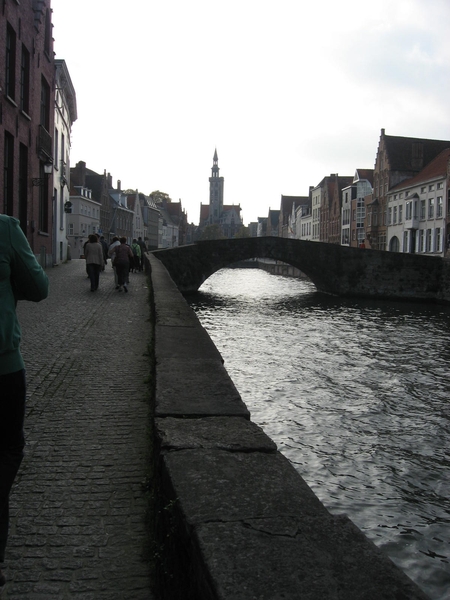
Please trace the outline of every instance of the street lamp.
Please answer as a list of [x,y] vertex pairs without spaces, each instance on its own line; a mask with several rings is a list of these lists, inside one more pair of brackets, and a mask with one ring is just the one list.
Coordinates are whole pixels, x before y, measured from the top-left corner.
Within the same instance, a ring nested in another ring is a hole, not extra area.
[[53,168],[53,163],[48,160],[44,163],[43,168],[45,177],[43,178],[33,178],[32,181],[32,185],[35,186],[44,186],[48,177],[52,172]]

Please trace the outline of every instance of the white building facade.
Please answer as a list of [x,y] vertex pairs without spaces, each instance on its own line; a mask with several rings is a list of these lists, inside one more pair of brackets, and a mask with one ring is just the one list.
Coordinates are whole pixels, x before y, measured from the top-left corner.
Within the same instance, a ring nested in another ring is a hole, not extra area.
[[444,256],[446,248],[448,206],[447,201],[449,190],[450,160],[450,148],[442,152],[414,178],[407,180],[390,190],[388,197],[387,214],[387,238],[389,251],[398,252],[416,253],[437,256]]
[[54,187],[53,192],[53,205],[52,209],[53,219],[53,240],[52,257],[54,266],[68,259],[68,238],[66,224],[66,211],[70,210],[70,163],[71,129],[77,117],[76,96],[65,61],[55,59],[55,80],[56,84],[55,97],[53,176]]

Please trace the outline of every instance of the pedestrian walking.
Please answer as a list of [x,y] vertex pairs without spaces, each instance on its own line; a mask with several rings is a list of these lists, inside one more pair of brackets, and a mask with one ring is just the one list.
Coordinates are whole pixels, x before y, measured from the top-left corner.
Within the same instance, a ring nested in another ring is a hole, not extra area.
[[114,272],[115,286],[117,290],[119,288],[117,275],[117,271],[115,267],[114,261],[115,257],[115,248],[120,245],[119,237],[115,236],[114,236],[108,250],[108,255],[111,259],[111,263]]
[[148,251],[145,241],[141,239],[143,238],[139,235],[137,243],[139,244],[141,250],[140,263],[139,271],[143,271],[144,261],[144,253]]
[[136,239],[133,239],[132,246],[131,244],[131,248],[133,255],[133,262],[130,269],[132,272],[136,272],[140,270],[141,253],[141,249]]
[[[48,278],[36,259],[21,228],[18,219],[0,214],[0,567],[4,563],[9,527],[9,495],[23,457],[24,442],[24,424],[26,393],[25,367],[20,350],[21,331],[16,312],[17,301],[24,300],[39,302],[48,296]],[[5,578],[0,568],[0,594],[6,582]]]
[[122,291],[122,286],[125,292],[128,292],[127,282],[128,284],[128,277],[131,261],[133,261],[133,254],[131,248],[127,245],[125,237],[120,237],[120,245],[115,247],[115,254],[114,265],[117,271],[118,285],[118,292]]
[[100,273],[104,265],[103,251],[102,246],[98,240],[97,236],[94,234],[89,235],[89,241],[85,247],[85,252],[86,266],[91,285],[91,293],[97,290],[99,286],[99,281]]
[[104,236],[101,236],[100,238],[100,242],[102,246],[104,261],[104,266],[102,270],[104,270],[106,265],[107,265],[108,255],[108,245],[105,240]]

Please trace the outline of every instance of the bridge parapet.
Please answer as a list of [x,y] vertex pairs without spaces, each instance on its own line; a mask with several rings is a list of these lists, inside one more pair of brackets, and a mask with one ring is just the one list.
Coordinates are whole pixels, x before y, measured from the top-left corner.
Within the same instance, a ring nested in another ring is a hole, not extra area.
[[268,258],[284,262],[297,268],[308,276],[320,292],[341,296],[429,302],[450,302],[450,263],[441,258],[414,254],[386,252],[348,247],[332,244],[274,237],[256,237],[236,239],[204,241],[171,249],[157,250],[153,253],[165,266],[178,289],[184,294],[197,291],[204,281],[215,272],[235,262],[253,258]]

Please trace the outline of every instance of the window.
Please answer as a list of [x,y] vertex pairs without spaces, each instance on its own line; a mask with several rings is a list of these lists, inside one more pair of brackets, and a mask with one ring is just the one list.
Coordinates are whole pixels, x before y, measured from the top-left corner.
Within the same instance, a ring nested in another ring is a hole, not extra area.
[[434,184],[430,184],[428,187],[429,192],[430,191],[433,191],[434,189]]
[[392,223],[392,210],[391,206],[388,210],[388,225],[391,225]]
[[29,104],[30,82],[30,55],[26,47],[22,45],[21,69],[20,78],[20,109],[24,112],[28,114],[29,112]]
[[432,231],[431,229],[427,229],[426,232],[426,252],[431,252],[432,248],[431,241],[432,243]]
[[20,225],[25,234],[27,233],[28,205],[28,147],[21,143],[19,147],[19,186],[18,190],[19,204],[19,215]]
[[436,217],[441,218],[442,218],[443,214],[443,198],[442,196],[438,196],[436,200]]
[[404,231],[403,236],[403,252],[408,252],[408,231]]
[[74,233],[74,227],[73,223],[69,223],[68,226],[68,235],[73,235]]
[[3,213],[12,216],[13,214],[13,172],[14,150],[14,137],[9,132],[5,132],[4,143],[4,181],[3,194],[4,198]]
[[421,187],[421,192],[422,194],[426,193],[426,186],[422,186],[424,187]]
[[42,76],[41,81],[41,95],[40,118],[40,123],[48,132],[50,124],[50,87],[46,81]]
[[16,34],[12,27],[8,24],[7,26],[6,43],[6,70],[5,79],[6,95],[13,100],[15,100],[15,90],[16,44]]
[[397,207],[396,205],[393,209],[393,224],[397,224]]
[[441,244],[442,239],[441,232],[441,228],[436,228],[435,231],[435,252],[440,252],[442,251]]
[[424,231],[422,228],[419,232],[419,235],[418,250],[421,253],[425,252],[424,251]]
[[39,231],[47,233],[49,232],[48,222],[49,220],[49,204],[48,200],[49,192],[48,179],[45,175],[42,161],[40,164],[40,178],[43,180],[44,184],[38,187],[39,193]]
[[412,218],[412,203],[411,201],[407,201],[405,205],[406,208],[405,213],[405,219],[407,220],[411,220]]
[[59,154],[58,149],[58,130],[55,126],[54,135],[54,163],[55,169],[58,169],[58,158]]
[[436,186],[438,190],[443,189],[443,182],[441,182],[437,183],[437,186]]
[[434,198],[430,198],[428,201],[428,219],[430,219],[434,218]]
[[420,203],[420,219],[423,220],[426,218],[426,209],[425,200],[421,200]]
[[398,209],[398,213],[399,223],[402,223],[403,217],[403,205],[399,205]]

